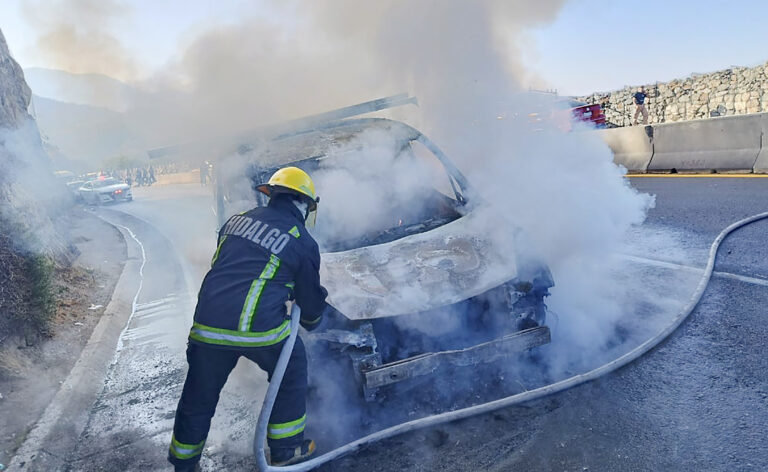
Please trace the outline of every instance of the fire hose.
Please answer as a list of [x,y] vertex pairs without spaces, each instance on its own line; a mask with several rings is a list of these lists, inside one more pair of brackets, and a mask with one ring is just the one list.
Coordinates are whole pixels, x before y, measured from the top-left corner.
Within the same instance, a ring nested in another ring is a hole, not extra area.
[[291,332],[282,350],[264,399],[257,424],[253,446],[259,470],[263,472],[302,472],[311,470],[330,461],[355,451],[365,445],[408,432],[490,412],[540,398],[563,391],[596,379],[625,366],[647,353],[663,341],[681,325],[698,305],[710,281],[720,245],[728,235],[739,228],[768,217],[768,211],[738,221],[725,228],[715,239],[710,247],[707,264],[700,280],[689,301],[669,324],[654,336],[628,352],[610,362],[585,373],[576,375],[554,383],[486,403],[418,419],[393,426],[361,438],[302,463],[283,467],[274,467],[267,464],[265,449],[268,421],[298,333],[300,309],[296,303],[291,311]]

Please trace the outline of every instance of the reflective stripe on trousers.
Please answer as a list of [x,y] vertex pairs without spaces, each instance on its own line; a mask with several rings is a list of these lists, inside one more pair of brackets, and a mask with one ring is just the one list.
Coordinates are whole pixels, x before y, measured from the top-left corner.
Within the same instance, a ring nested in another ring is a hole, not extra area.
[[306,414],[297,420],[289,422],[276,424],[268,423],[267,436],[270,439],[281,439],[294,436],[304,431],[306,424]]
[[175,457],[183,460],[192,458],[201,454],[204,448],[205,440],[204,440],[197,444],[187,444],[179,442],[173,435],[172,438],[171,444],[169,449],[171,454]]

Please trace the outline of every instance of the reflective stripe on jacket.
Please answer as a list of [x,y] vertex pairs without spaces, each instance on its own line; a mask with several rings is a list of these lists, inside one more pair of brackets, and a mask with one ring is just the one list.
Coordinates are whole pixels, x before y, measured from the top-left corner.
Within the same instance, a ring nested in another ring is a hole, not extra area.
[[320,256],[317,244],[304,226],[301,213],[287,197],[280,196],[272,199],[268,207],[256,208],[230,218],[220,230],[217,247],[212,260],[211,268],[204,278],[199,295],[189,341],[230,348],[261,347],[279,343],[291,333],[285,302],[294,299],[302,308],[302,320],[314,320],[320,317],[326,306],[326,291],[320,284],[319,274]]

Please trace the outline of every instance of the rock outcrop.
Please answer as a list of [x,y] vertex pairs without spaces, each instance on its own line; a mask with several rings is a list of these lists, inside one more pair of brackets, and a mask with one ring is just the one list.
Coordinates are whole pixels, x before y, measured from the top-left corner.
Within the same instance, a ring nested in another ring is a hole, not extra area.
[[20,247],[37,252],[51,252],[52,246],[57,246],[55,233],[52,228],[50,215],[55,212],[51,203],[62,197],[63,186],[56,182],[36,124],[28,110],[31,97],[31,90],[25,81],[22,69],[12,57],[2,31],[0,31],[0,222],[7,228],[12,227],[29,235],[29,241],[18,241]]
[[[764,112],[768,112],[768,63],[752,68],[737,67],[706,74],[697,74],[667,82],[643,85],[648,96],[646,102],[650,124],[698,119],[719,116],[725,116]],[[608,122],[615,126],[627,126],[632,124],[635,107],[632,96],[640,89],[640,85],[626,87],[618,91],[594,93],[579,99],[591,104],[598,103],[602,105]]]
[[6,40],[0,29],[0,128],[16,128],[25,120],[29,119],[29,115],[27,110],[31,99],[31,91],[24,79],[22,68],[19,65],[11,56]]
[[62,213],[71,199],[63,185],[54,178],[49,159],[44,150],[38,129],[28,110],[31,94],[20,66],[11,56],[4,36],[0,30],[0,345],[11,334],[18,331],[42,329],[52,310],[50,303],[43,304],[40,300],[50,300],[49,285],[54,261],[67,261],[70,254],[65,240],[56,229],[54,216]]

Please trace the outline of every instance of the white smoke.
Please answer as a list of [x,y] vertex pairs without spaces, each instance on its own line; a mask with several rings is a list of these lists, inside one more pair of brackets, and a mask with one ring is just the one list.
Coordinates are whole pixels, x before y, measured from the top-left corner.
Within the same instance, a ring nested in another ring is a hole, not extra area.
[[622,303],[622,295],[632,291],[632,285],[623,286],[616,283],[615,276],[618,267],[611,257],[624,248],[624,237],[630,228],[643,222],[647,209],[653,206],[653,198],[636,192],[623,177],[625,170],[613,164],[611,152],[596,134],[580,130],[565,133],[554,128],[537,133],[514,132],[497,134],[496,149],[489,149],[486,166],[474,168],[469,177],[480,185],[486,201],[526,231],[538,252],[551,269],[556,285],[548,302],[550,309],[559,315],[559,325],[553,331],[553,348],[571,360],[583,360],[601,356],[606,344],[613,339],[617,321],[631,315],[632,305]]
[[[617,326],[633,316],[633,305],[624,303],[633,287],[615,283],[622,268],[611,256],[622,249],[626,232],[643,221],[654,200],[633,190],[623,176],[624,170],[613,164],[610,150],[598,137],[578,126],[566,133],[551,122],[535,132],[527,115],[555,110],[554,103],[521,92],[527,73],[520,65],[519,45],[529,28],[553,20],[564,1],[487,0],[471,2],[459,0],[381,1],[328,0],[313,2],[273,2],[291,21],[290,26],[269,25],[254,15],[238,24],[202,32],[165,70],[143,85],[161,99],[138,103],[135,112],[156,135],[190,140],[201,136],[239,130],[407,90],[419,97],[420,108],[398,110],[392,114],[414,125],[439,144],[468,176],[489,217],[481,226],[504,252],[516,228],[523,228],[531,245],[530,250],[539,254],[552,271],[556,285],[548,302],[553,314],[552,367],[556,373],[583,366],[605,355],[615,338]],[[318,231],[340,235],[361,234],[388,221],[386,206],[419,205],[417,189],[424,183],[423,168],[400,168],[394,137],[371,131],[334,150],[336,166],[323,169],[315,175],[321,200]],[[339,421],[336,411],[328,411],[329,421]],[[345,413],[355,421],[359,411]],[[346,406],[333,396],[328,402]]]
[[[593,133],[576,124],[571,132],[560,130],[557,118],[543,124],[543,130],[534,131],[528,115],[533,112],[563,116],[552,98],[522,93],[521,81],[525,75],[517,59],[514,40],[522,38],[529,25],[552,18],[562,2],[537,3],[535,7],[527,2],[403,2],[378,2],[377,23],[360,23],[360,10],[346,2],[324,3],[313,11],[316,23],[329,27],[332,34],[346,34],[367,49],[368,57],[376,58],[376,68],[401,84],[407,83],[420,99],[419,115],[408,120],[440,145],[462,170],[485,203],[493,208],[487,228],[497,228],[499,244],[508,244],[513,227],[522,227],[536,251],[551,268],[556,285],[548,302],[561,320],[554,334],[556,343],[587,358],[597,356],[613,336],[616,322],[630,315],[615,294],[623,289],[614,285],[616,267],[608,263],[608,256],[621,249],[625,231],[643,222],[646,210],[653,205],[653,199],[632,189],[623,177],[624,170],[613,164],[611,150]],[[339,205],[343,226],[367,227],[378,206],[362,191],[344,193],[343,189],[354,188],[355,178],[339,174],[328,185],[321,175],[318,190],[326,199],[322,206]],[[375,167],[382,147],[376,145],[368,147],[358,165]],[[410,173],[399,173],[404,182],[401,195],[414,196],[409,190]],[[380,179],[378,188],[393,189],[389,179]],[[339,3],[351,9],[340,14]],[[375,188],[369,181],[364,189]]]
[[62,184],[54,179],[48,159],[43,149],[35,123],[30,119],[21,119],[16,128],[0,128],[0,214],[4,222],[17,230],[16,249],[50,255],[62,255],[63,238],[57,234],[51,220],[71,204],[71,198]]
[[[298,106],[310,113],[331,107],[329,97],[338,105],[356,102],[366,89],[370,97],[406,89],[419,96],[420,108],[398,110],[395,115],[429,135],[467,175],[489,218],[481,226],[504,252],[517,228],[523,228],[534,252],[551,268],[556,285],[548,302],[553,314],[553,366],[556,371],[582,366],[604,356],[619,323],[632,316],[633,306],[622,304],[622,297],[633,290],[630,286],[617,286],[615,279],[622,268],[610,256],[622,249],[626,231],[641,223],[654,200],[633,190],[623,176],[625,170],[613,164],[610,149],[593,133],[576,124],[562,130],[563,111],[551,97],[522,93],[526,71],[521,68],[517,47],[529,27],[552,19],[563,2],[437,1],[410,2],[391,0],[372,5],[345,1],[316,2],[311,4],[288,3],[301,27],[291,32],[295,45],[283,38],[270,54],[247,37],[245,30],[257,38],[265,28],[249,28],[253,20],[229,29],[217,29],[196,40],[173,73],[182,74],[192,93],[203,93],[201,122],[222,116],[213,112],[220,104],[253,103],[228,114],[217,126],[235,120],[258,121],[265,114],[278,120],[298,115]],[[398,169],[396,138],[371,131],[333,150],[325,167],[315,175],[321,200],[318,235],[350,236],[395,223],[386,209],[403,205],[420,206],[417,189],[425,183],[423,169]],[[271,83],[263,92],[248,87],[242,79]],[[554,117],[534,126],[529,117],[532,112]],[[219,81],[219,76],[235,86],[228,88]],[[206,74],[214,65],[222,74]]]
[[333,148],[321,168],[314,176],[318,186],[325,190],[322,199],[322,217],[315,232],[322,240],[331,241],[359,239],[374,231],[393,228],[403,223],[403,218],[420,208],[418,197],[431,184],[433,175],[422,160],[409,158],[407,153],[402,152],[403,137],[388,130],[372,128],[357,135],[351,140]]

